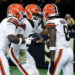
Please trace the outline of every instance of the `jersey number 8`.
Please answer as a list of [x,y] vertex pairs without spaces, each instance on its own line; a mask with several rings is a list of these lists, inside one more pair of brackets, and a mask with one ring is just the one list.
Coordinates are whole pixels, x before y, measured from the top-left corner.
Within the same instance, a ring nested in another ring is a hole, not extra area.
[[65,24],[63,27],[64,29],[65,37],[68,42],[70,39],[70,37],[68,32],[68,28]]

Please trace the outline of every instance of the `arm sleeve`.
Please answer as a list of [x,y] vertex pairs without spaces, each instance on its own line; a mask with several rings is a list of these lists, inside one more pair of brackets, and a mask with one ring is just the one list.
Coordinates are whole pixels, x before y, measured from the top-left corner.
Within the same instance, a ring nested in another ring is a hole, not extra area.
[[6,34],[7,36],[11,34],[16,35],[16,28],[14,24],[10,23],[8,23],[7,28]]
[[55,23],[47,23],[46,26],[46,28],[55,28],[56,27]]
[[19,21],[18,23],[17,19],[13,18],[9,18],[8,21],[8,23],[12,23],[13,24],[17,27],[19,26]]
[[24,29],[23,28],[19,26],[16,31],[16,34],[20,34],[24,35]]

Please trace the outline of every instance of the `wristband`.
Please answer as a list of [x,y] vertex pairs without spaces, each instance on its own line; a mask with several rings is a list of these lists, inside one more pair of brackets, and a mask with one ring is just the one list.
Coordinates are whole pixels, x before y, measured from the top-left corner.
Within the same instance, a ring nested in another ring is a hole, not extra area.
[[56,50],[56,47],[49,47],[49,50]]
[[22,38],[19,38],[19,46],[22,42]]

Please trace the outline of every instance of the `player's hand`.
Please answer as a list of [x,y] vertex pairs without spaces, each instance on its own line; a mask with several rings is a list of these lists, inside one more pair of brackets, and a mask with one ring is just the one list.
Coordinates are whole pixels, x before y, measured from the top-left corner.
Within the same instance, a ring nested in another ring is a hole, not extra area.
[[34,39],[32,39],[32,44],[37,44],[38,43],[38,39],[39,41],[42,37],[40,34],[36,33],[32,36]]
[[33,39],[28,38],[26,40],[25,38],[25,43],[26,45],[30,45],[32,40]]
[[37,40],[37,38],[33,38],[35,39],[32,39],[31,44],[35,44],[38,43]]
[[35,44],[37,40],[35,39],[37,38],[34,38],[30,37],[32,38],[28,38],[24,41],[27,41],[25,43],[28,48],[31,44]]
[[49,70],[50,73],[53,73],[55,68],[54,61],[51,61],[51,64]]

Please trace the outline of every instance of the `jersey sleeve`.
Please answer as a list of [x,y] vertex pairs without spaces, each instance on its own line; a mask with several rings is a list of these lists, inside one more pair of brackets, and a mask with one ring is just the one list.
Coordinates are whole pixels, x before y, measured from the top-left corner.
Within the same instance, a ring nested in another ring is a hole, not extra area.
[[47,23],[46,26],[46,28],[55,28],[56,26],[56,24],[54,23]]
[[9,22],[13,24],[14,24],[17,28],[19,24],[17,20],[13,18],[9,18],[8,21]]
[[10,22],[7,26],[6,35],[10,35],[11,34],[16,35],[16,28],[12,23],[10,26]]
[[20,26],[19,25],[16,31],[16,34],[20,34],[24,35],[24,29]]

